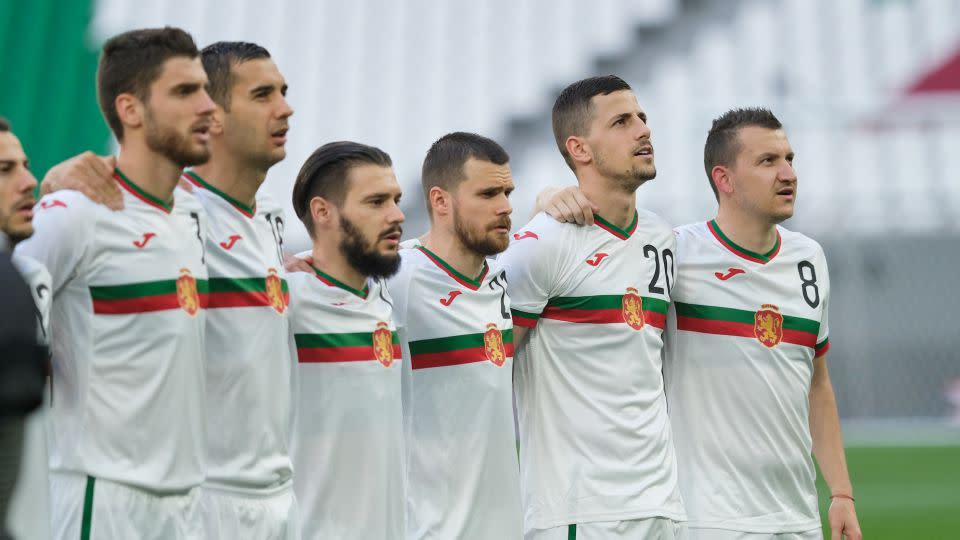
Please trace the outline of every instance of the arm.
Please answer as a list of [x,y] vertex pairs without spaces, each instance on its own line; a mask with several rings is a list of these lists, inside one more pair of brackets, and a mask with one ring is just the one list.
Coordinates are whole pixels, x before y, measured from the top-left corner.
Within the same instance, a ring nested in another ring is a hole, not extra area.
[[542,190],[537,196],[532,216],[543,211],[558,221],[566,223],[575,222],[579,225],[593,225],[594,221],[593,214],[599,210],[580,190],[578,186],[569,186],[565,188],[551,186]]
[[834,391],[830,379],[826,363],[826,353],[814,359],[814,371],[809,392],[810,412],[809,421],[813,444],[813,452],[825,480],[831,491],[831,503],[828,515],[832,540],[839,540],[842,533],[847,539],[860,540],[862,536],[855,509],[853,500],[838,495],[854,497],[844,452],[841,430]]
[[40,192],[41,196],[57,191],[67,189],[80,191],[91,200],[115,210],[123,209],[123,196],[113,177],[114,169],[116,165],[116,158],[112,156],[102,157],[87,151],[58,164],[49,170],[40,185]]

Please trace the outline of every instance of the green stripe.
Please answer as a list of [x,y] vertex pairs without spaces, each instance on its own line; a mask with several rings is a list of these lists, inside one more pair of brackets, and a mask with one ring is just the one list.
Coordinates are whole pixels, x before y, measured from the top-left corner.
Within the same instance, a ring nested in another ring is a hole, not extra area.
[[92,515],[95,478],[91,476],[88,476],[86,486],[83,507],[80,540],[89,540],[91,536]]
[[[562,309],[595,310],[621,309],[622,305],[623,295],[597,295],[595,296],[569,297],[561,297],[551,298],[546,306]],[[644,310],[665,314],[666,315],[669,303],[661,299],[649,297],[641,297]]]
[[433,252],[422,245],[419,245],[414,247],[429,255],[438,263],[449,272],[461,280],[475,287],[479,287],[481,285],[480,280],[484,277],[488,270],[488,266],[486,260],[484,260],[481,270],[477,277],[472,279],[459,272]]
[[[172,294],[176,294],[176,280],[161,280],[147,282],[108,286],[90,286],[91,295],[94,300],[112,300],[136,298]],[[208,292],[209,288],[207,280],[196,280],[198,293],[204,294]]]
[[571,524],[569,525],[568,526],[568,540],[576,540],[576,524]]
[[365,284],[362,290],[355,289],[320,270],[314,266],[313,269],[317,275],[331,283],[335,286],[353,294],[361,298],[366,299],[369,293],[369,285]]
[[763,254],[757,253],[746,249],[733,242],[732,240],[725,235],[717,223],[715,219],[710,222],[719,236],[734,249],[752,257],[761,260],[765,262],[769,262],[771,256],[775,254],[779,248],[781,239],[778,232],[776,241],[774,245],[767,253]]
[[143,197],[160,206],[169,212],[173,210],[173,194],[171,193],[171,198],[169,202],[166,202],[156,197],[145,191],[139,186],[130,180],[119,168],[115,168],[114,172],[122,178],[124,182],[132,188],[132,189]]
[[[252,278],[211,278],[208,280],[209,284],[209,292],[213,293],[230,292],[266,292],[266,277],[254,277]],[[283,292],[288,292],[288,286],[285,279],[281,279],[281,287]]]
[[[353,347],[373,346],[373,332],[357,332],[355,333],[319,334],[296,334],[295,339],[296,347],[301,348]],[[399,343],[398,336],[395,332],[392,332],[392,342],[395,344]]]
[[[426,354],[484,347],[484,333],[471,334],[412,341],[409,344],[411,355]],[[504,344],[513,342],[513,329],[502,330],[502,339]]]
[[514,317],[518,317],[533,320],[537,320],[542,316],[539,314],[531,313],[511,308],[511,312]]
[[594,212],[594,217],[595,221],[599,222],[608,228],[613,230],[617,233],[626,238],[629,238],[636,226],[638,219],[638,213],[636,210],[631,222],[626,229],[622,229],[608,221],[598,214]]
[[[710,320],[716,320],[754,325],[756,312],[731,308],[681,303],[675,302],[676,311],[679,316]],[[814,334],[819,332],[820,323],[813,320],[792,316],[783,315],[783,329],[794,330]]]
[[204,180],[193,170],[190,170],[185,173],[192,178],[198,183],[206,189],[226,200],[227,202],[248,214],[252,215],[256,213],[255,202],[253,206],[247,205],[233,198]]

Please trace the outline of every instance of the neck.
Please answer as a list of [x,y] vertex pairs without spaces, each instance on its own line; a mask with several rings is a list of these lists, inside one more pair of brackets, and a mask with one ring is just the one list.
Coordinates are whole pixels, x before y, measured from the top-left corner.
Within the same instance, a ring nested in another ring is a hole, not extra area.
[[349,264],[346,258],[341,252],[336,242],[326,241],[315,241],[312,250],[313,263],[314,267],[352,288],[362,290],[367,283],[367,276],[359,272]]
[[[242,160],[230,158],[225,149],[219,149],[211,153],[214,157],[204,164],[193,168],[194,171],[208,183],[235,200],[252,208],[255,204],[256,193],[265,180],[267,171],[245,165]],[[220,160],[215,156],[225,156]]]
[[117,167],[134,183],[141,189],[150,195],[162,201],[169,203],[173,202],[173,192],[176,187],[182,172],[182,167],[174,163],[168,158],[137,144],[121,145],[120,153],[117,159]]
[[766,253],[775,246],[777,239],[776,223],[767,220],[759,219],[744,212],[740,212],[728,209],[722,204],[717,214],[716,221],[723,233],[735,243],[748,250],[758,253]]
[[483,268],[485,257],[463,245],[453,229],[452,224],[448,229],[435,225],[420,239],[426,248],[437,255],[458,272],[472,279],[479,275]]
[[625,229],[632,223],[636,210],[636,192],[627,192],[612,182],[604,178],[584,175],[584,177],[578,177],[580,188],[584,195],[599,208],[597,213],[606,220],[621,229]]

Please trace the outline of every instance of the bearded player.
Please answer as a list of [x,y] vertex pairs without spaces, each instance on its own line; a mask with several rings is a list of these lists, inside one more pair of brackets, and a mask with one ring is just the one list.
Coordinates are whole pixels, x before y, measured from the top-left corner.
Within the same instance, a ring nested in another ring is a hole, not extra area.
[[55,538],[197,538],[201,533],[197,516],[199,488],[205,477],[205,418],[203,349],[207,282],[203,241],[206,225],[203,210],[190,195],[175,189],[183,167],[202,163],[209,158],[209,134],[214,104],[205,90],[207,80],[194,41],[187,32],[169,28],[130,31],[105,42],[97,71],[98,95],[102,112],[121,145],[114,180],[123,189],[124,209],[114,213],[77,192],[63,191],[44,197],[36,207],[35,234],[17,248],[51,270],[53,303],[51,319],[53,334],[52,383],[48,423],[52,533]]
[[383,279],[395,274],[401,262],[398,252],[404,217],[398,206],[401,194],[388,154],[377,148],[351,142],[334,142],[320,147],[306,160],[294,184],[293,207],[312,238],[309,272],[290,272],[292,337],[298,362],[298,393],[293,448],[296,490],[302,509],[304,539],[388,540],[404,538],[404,483],[400,348],[392,318],[393,305]]
[[401,335],[405,363],[404,411],[407,432],[408,510],[408,539],[519,539],[522,533],[516,441],[512,411],[513,331],[504,272],[491,257],[508,247],[512,208],[508,199],[514,187],[507,154],[495,141],[475,134],[458,132],[443,136],[433,144],[423,162],[422,183],[432,224],[421,245],[401,251],[402,269],[388,284],[395,303],[394,317]]

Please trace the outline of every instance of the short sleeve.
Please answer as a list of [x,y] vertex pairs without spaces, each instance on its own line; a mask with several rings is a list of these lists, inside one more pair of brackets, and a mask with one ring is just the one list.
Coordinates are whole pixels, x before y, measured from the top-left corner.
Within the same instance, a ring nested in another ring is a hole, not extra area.
[[514,240],[508,248],[498,259],[501,266],[505,268],[514,326],[534,328],[556,285],[559,253],[545,235],[536,231],[536,217],[527,227],[514,235]]
[[33,259],[45,267],[49,273],[54,295],[75,275],[83,259],[95,229],[97,214],[94,204],[77,192],[62,191],[43,197],[34,208],[35,214],[33,221],[34,235],[17,245],[16,253]]

